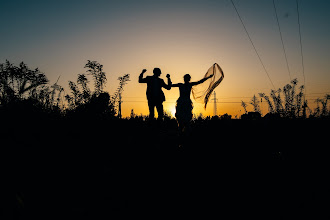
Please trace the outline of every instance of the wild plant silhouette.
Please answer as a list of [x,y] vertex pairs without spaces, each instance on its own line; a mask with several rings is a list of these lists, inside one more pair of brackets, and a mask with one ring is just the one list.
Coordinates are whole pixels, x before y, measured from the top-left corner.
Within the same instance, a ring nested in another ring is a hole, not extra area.
[[15,66],[7,60],[4,64],[0,64],[0,72],[1,70],[0,81],[1,85],[0,90],[1,94],[0,98],[1,104],[7,104],[14,101],[19,100],[32,98],[36,98],[38,90],[44,85],[48,83],[48,79],[46,78],[45,74],[40,72],[38,68],[34,70],[29,69],[27,65],[22,62],[17,66]]
[[[324,118],[330,116],[328,106],[328,101],[330,96],[327,94],[324,98],[320,99],[321,98],[316,99],[317,106],[313,111],[308,105],[308,101],[305,97],[304,90],[304,85],[301,85],[297,90],[298,84],[298,80],[294,79],[288,84],[283,87],[276,90],[271,90],[270,95],[266,95],[265,93],[259,93],[259,97],[264,100],[265,100],[268,106],[268,112],[265,117],[285,118],[289,119],[300,118],[308,118],[306,117],[315,118]],[[253,112],[260,113],[260,102],[256,96],[254,95],[249,104],[251,104],[253,108]],[[247,115],[248,112],[247,108],[249,106],[243,100],[241,105]]]
[[[259,96],[265,99],[268,105],[270,114],[277,114],[283,117],[298,118],[302,116],[306,117],[306,113],[307,101],[304,102],[304,85],[299,87],[299,92],[295,91],[298,83],[298,79],[293,79],[291,83],[284,86],[283,89],[279,89],[276,91],[272,90],[270,94],[271,99],[272,97],[273,103],[268,96],[263,93],[260,93]],[[282,101],[281,91],[283,93],[284,99]]]
[[[325,98],[319,98],[314,101],[317,103],[317,107],[313,110],[309,109],[311,117],[318,118],[322,118],[329,117],[330,115],[330,111],[327,106],[328,106],[328,100],[330,100],[330,95],[328,94],[327,94],[323,97]],[[321,103],[321,108],[320,106]]]
[[78,114],[82,114],[86,113],[85,117],[86,116],[97,116],[114,117],[118,111],[118,97],[120,97],[123,91],[124,86],[129,80],[129,74],[124,75],[123,77],[118,77],[120,82],[118,88],[113,96],[103,90],[107,81],[106,74],[103,70],[103,66],[97,62],[88,60],[87,64],[84,66],[87,70],[87,75],[91,76],[94,82],[94,90],[89,89],[89,82],[88,77],[84,74],[78,74],[77,83],[69,81],[69,88],[71,91],[71,95],[67,94],[65,97],[68,103],[68,113],[71,115]]
[[[94,91],[92,92],[89,87],[88,85],[89,81],[85,74],[78,74],[77,80],[77,84],[71,81],[69,81],[69,86],[72,95],[66,95],[65,97],[68,102],[70,110],[71,109],[73,109],[85,104],[89,103],[91,101],[92,97],[96,97],[101,93],[103,92],[104,85],[107,79],[106,78],[105,72],[103,72],[103,65],[100,64],[95,61],[92,61],[88,60],[87,65],[86,63],[85,68],[87,68],[87,74],[92,76],[94,83]],[[78,84],[79,86],[76,85]]]

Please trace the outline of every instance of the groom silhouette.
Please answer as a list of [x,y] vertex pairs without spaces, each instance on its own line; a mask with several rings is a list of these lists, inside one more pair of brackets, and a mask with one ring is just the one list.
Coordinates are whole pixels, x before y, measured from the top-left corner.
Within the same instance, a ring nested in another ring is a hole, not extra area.
[[166,76],[168,80],[168,84],[165,84],[164,80],[159,78],[161,74],[161,70],[158,68],[154,68],[153,73],[155,75],[143,78],[143,74],[148,70],[145,69],[144,68],[139,76],[139,83],[147,83],[147,89],[146,94],[148,102],[149,112],[149,116],[152,120],[154,117],[154,108],[156,107],[158,114],[158,118],[160,121],[163,117],[163,103],[165,100],[165,96],[162,90],[162,88],[169,90],[171,89],[171,84],[172,84],[169,73]]

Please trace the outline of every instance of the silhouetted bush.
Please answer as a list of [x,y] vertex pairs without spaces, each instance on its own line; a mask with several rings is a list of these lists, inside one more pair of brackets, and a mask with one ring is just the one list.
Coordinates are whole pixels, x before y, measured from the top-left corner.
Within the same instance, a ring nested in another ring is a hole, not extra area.
[[[330,95],[327,94],[323,99],[316,99],[317,106],[313,111],[308,105],[308,101],[305,97],[304,90],[304,85],[300,86],[298,91],[296,91],[298,83],[298,79],[295,79],[290,82],[291,83],[286,85],[281,89],[271,91],[269,96],[264,93],[259,93],[259,96],[267,102],[269,112],[264,116],[268,119],[285,118],[305,118],[309,116],[313,118],[322,117],[329,117],[330,112],[328,106],[328,100],[330,99]],[[254,95],[250,103],[253,107],[254,112],[260,112],[260,101]],[[248,113],[247,107],[248,105],[242,100],[242,106],[246,114]],[[243,117],[247,117],[245,114]],[[309,113],[309,115],[306,114]]]
[[0,64],[0,103],[4,105],[10,102],[30,98],[36,98],[38,93],[39,93],[42,86],[48,83],[48,79],[46,78],[45,74],[40,72],[38,68],[34,70],[29,69],[27,65],[21,62],[19,66],[15,66],[7,60],[4,64]]
[[0,104],[2,107],[2,114],[5,121],[14,121],[23,123],[25,121],[31,119],[52,118],[56,118],[62,116],[61,93],[63,92],[63,88],[56,84],[48,86],[48,80],[44,73],[40,72],[38,68],[33,70],[29,69],[27,65],[22,62],[19,66],[16,66],[7,60],[4,64],[0,64]]
[[[307,102],[304,98],[304,85],[299,87],[299,92],[295,91],[298,83],[298,79],[293,79],[291,83],[284,86],[283,89],[278,89],[277,91],[271,90],[270,96],[272,100],[264,93],[259,93],[260,97],[265,99],[268,105],[270,114],[277,114],[282,117],[293,118],[306,117]],[[281,96],[281,92],[284,96],[284,101]]]
[[85,66],[87,69],[87,75],[91,75],[93,79],[94,83],[94,90],[91,90],[88,85],[89,81],[85,74],[78,74],[77,84],[69,80],[69,88],[71,91],[71,95],[67,94],[65,97],[68,103],[67,114],[71,116],[75,114],[80,117],[90,117],[107,118],[107,119],[115,117],[116,113],[121,114],[120,103],[121,105],[121,94],[122,94],[124,85],[129,81],[129,73],[117,79],[120,81],[118,88],[113,96],[108,93],[103,91],[105,84],[106,80],[107,82],[106,74],[103,70],[103,66],[95,61],[88,60],[87,64]]

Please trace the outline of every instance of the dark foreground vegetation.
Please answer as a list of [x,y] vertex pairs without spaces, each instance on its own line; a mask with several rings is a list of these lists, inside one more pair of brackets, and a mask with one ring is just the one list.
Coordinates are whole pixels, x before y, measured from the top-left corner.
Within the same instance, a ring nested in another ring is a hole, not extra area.
[[[251,102],[255,112],[240,119],[232,119],[227,115],[211,118],[194,118],[190,132],[179,138],[176,120],[166,116],[162,122],[148,120],[142,117],[120,118],[119,103],[124,84],[129,80],[129,74],[119,78],[119,85],[115,95],[103,91],[106,79],[101,65],[94,61],[86,63],[87,73],[78,75],[77,83],[69,82],[70,93],[64,96],[62,87],[56,84],[49,87],[47,77],[37,69],[31,71],[23,62],[17,67],[8,62],[0,65],[0,85],[1,197],[1,219],[97,219],[150,217],[156,220],[163,217],[174,218],[185,218],[213,219],[221,217],[225,219],[249,218],[274,219],[329,219],[329,142],[328,138],[329,112],[327,105],[328,96],[318,102],[323,105],[312,111],[303,102],[302,90],[295,92],[296,82],[280,91],[274,91],[268,96],[264,94],[259,95],[268,102],[270,114],[262,119],[258,113],[258,103],[255,97]],[[92,77],[95,90],[90,90],[88,76]],[[245,110],[247,104],[241,103]]]
[[75,119],[59,120],[41,118],[19,121],[8,117],[1,130],[1,145],[2,177],[1,216],[25,219],[57,219],[67,217],[74,219],[100,219],[114,217],[151,217],[157,219],[161,217],[204,217],[211,216],[233,219],[240,217],[259,217],[265,219],[296,219],[300,218],[323,219],[329,216],[329,182],[328,178],[329,154],[327,127],[329,123],[328,119],[270,120],[221,120],[216,118],[195,120],[190,133],[181,141],[177,134],[176,120],[167,118],[162,123],[145,121],[141,118],[101,120],[79,120]]

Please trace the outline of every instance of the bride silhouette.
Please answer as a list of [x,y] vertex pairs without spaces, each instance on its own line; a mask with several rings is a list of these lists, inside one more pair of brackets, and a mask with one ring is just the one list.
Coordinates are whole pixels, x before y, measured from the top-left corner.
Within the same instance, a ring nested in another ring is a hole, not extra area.
[[[210,97],[210,96],[216,87],[221,83],[224,78],[224,74],[220,66],[215,62],[208,70],[202,79],[196,82],[190,82],[191,78],[189,74],[184,75],[184,83],[171,84],[171,87],[179,87],[180,96],[177,101],[175,118],[176,116],[179,126],[179,134],[181,137],[183,133],[189,134],[190,126],[190,121],[192,120],[193,114],[192,115],[193,104],[190,98],[190,94],[192,93],[195,100],[202,100],[205,110]],[[202,82],[208,81],[206,84]]]
[[172,84],[171,87],[178,87],[179,89],[180,95],[177,101],[175,117],[176,117],[179,125],[179,130],[180,136],[185,130],[190,129],[190,121],[192,120],[193,114],[192,115],[193,104],[190,98],[191,90],[192,90],[192,86],[195,86],[204,82],[208,79],[214,76],[213,75],[213,74],[200,80],[196,82],[190,82],[191,78],[190,74],[186,74],[185,76],[184,74],[184,83],[182,83]]

